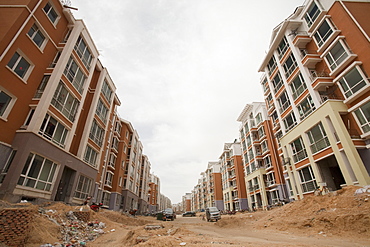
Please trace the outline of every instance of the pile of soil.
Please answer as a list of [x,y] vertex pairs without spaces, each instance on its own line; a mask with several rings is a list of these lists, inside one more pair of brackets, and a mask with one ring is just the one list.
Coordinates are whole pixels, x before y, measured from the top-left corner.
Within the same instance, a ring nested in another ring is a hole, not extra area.
[[320,234],[330,236],[340,236],[357,239],[370,239],[370,230],[368,227],[370,224],[370,193],[355,194],[356,190],[363,187],[353,186],[348,186],[340,190],[324,195],[317,196],[313,195],[307,196],[303,199],[299,201],[295,201],[280,207],[275,208],[269,211],[262,211],[251,213],[238,214],[234,216],[223,217],[222,220],[216,223],[219,227],[242,227],[246,225],[252,225],[257,229],[267,229],[306,234]]

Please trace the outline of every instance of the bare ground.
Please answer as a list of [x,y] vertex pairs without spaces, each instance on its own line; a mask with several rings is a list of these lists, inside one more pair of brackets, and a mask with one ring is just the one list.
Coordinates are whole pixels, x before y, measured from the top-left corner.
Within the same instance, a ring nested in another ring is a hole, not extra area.
[[[113,247],[130,246],[268,246],[272,247],[293,246],[370,246],[370,193],[355,195],[354,191],[360,187],[350,186],[337,192],[322,196],[311,196],[306,198],[269,211],[261,211],[250,213],[240,213],[230,216],[224,214],[219,222],[205,222],[199,213],[196,217],[184,217],[179,216],[173,221],[161,222],[152,217],[139,216],[134,218],[129,216],[107,210],[92,214],[92,221],[105,223],[104,233],[93,241],[86,242],[86,246],[92,247],[105,246]],[[34,247],[47,243],[61,242],[62,236],[60,227],[48,219],[45,215],[39,214],[35,218],[30,234],[27,246]],[[63,218],[67,211],[77,209],[60,203],[44,207],[49,210],[53,210],[57,212],[58,217]],[[159,226],[159,229],[152,229]]]

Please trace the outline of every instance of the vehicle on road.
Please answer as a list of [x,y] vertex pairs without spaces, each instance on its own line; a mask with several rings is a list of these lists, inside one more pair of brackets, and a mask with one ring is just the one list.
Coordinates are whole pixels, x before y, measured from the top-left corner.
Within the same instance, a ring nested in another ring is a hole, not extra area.
[[205,211],[206,213],[206,218],[208,222],[211,221],[215,221],[217,222],[220,218],[221,220],[221,216],[220,212],[217,207],[208,207],[208,209],[207,207]]
[[173,210],[172,208],[168,208],[166,209],[162,212],[163,216],[163,220],[165,221],[169,220],[173,221],[176,217],[176,215]]
[[184,217],[195,217],[196,215],[197,214],[193,211],[188,211],[184,213],[181,215]]

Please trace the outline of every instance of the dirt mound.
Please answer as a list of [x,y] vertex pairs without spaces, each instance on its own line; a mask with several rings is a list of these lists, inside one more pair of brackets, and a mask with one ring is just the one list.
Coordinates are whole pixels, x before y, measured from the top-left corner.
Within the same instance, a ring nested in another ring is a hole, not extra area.
[[119,223],[124,225],[135,226],[141,226],[146,224],[149,222],[142,219],[136,218],[134,218],[125,214],[123,214],[119,212],[107,210],[103,210],[103,211],[94,214],[95,218],[96,218],[101,221],[106,221],[104,220],[108,219],[113,222]]
[[293,228],[299,231],[332,235],[339,235],[351,237],[370,238],[370,231],[368,227],[370,224],[370,208],[369,193],[355,194],[355,191],[362,187],[354,186],[348,186],[339,191],[320,196],[307,196],[302,200],[293,202],[279,208],[274,209],[268,212],[259,219],[258,218],[255,226],[261,228],[272,228],[283,231],[287,231]]

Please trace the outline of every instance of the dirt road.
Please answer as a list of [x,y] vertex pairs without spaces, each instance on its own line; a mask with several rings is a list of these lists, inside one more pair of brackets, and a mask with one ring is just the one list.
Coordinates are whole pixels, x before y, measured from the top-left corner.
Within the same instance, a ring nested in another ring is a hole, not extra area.
[[[113,232],[100,237],[88,246],[109,246],[113,247],[124,246],[267,246],[271,247],[294,246],[338,246],[342,247],[351,246],[370,246],[370,240],[364,240],[343,238],[340,236],[329,236],[324,233],[308,234],[285,231],[275,231],[267,228],[259,229],[255,227],[253,216],[250,221],[244,221],[242,226],[238,223],[235,217],[225,215],[219,222],[206,222],[200,217],[185,217],[179,216],[173,221],[169,221],[165,222],[156,220],[151,217],[139,217],[151,221],[145,225],[158,226],[163,226],[159,229],[146,230],[144,226],[132,228],[117,229]],[[233,222],[233,224],[228,223]]]

